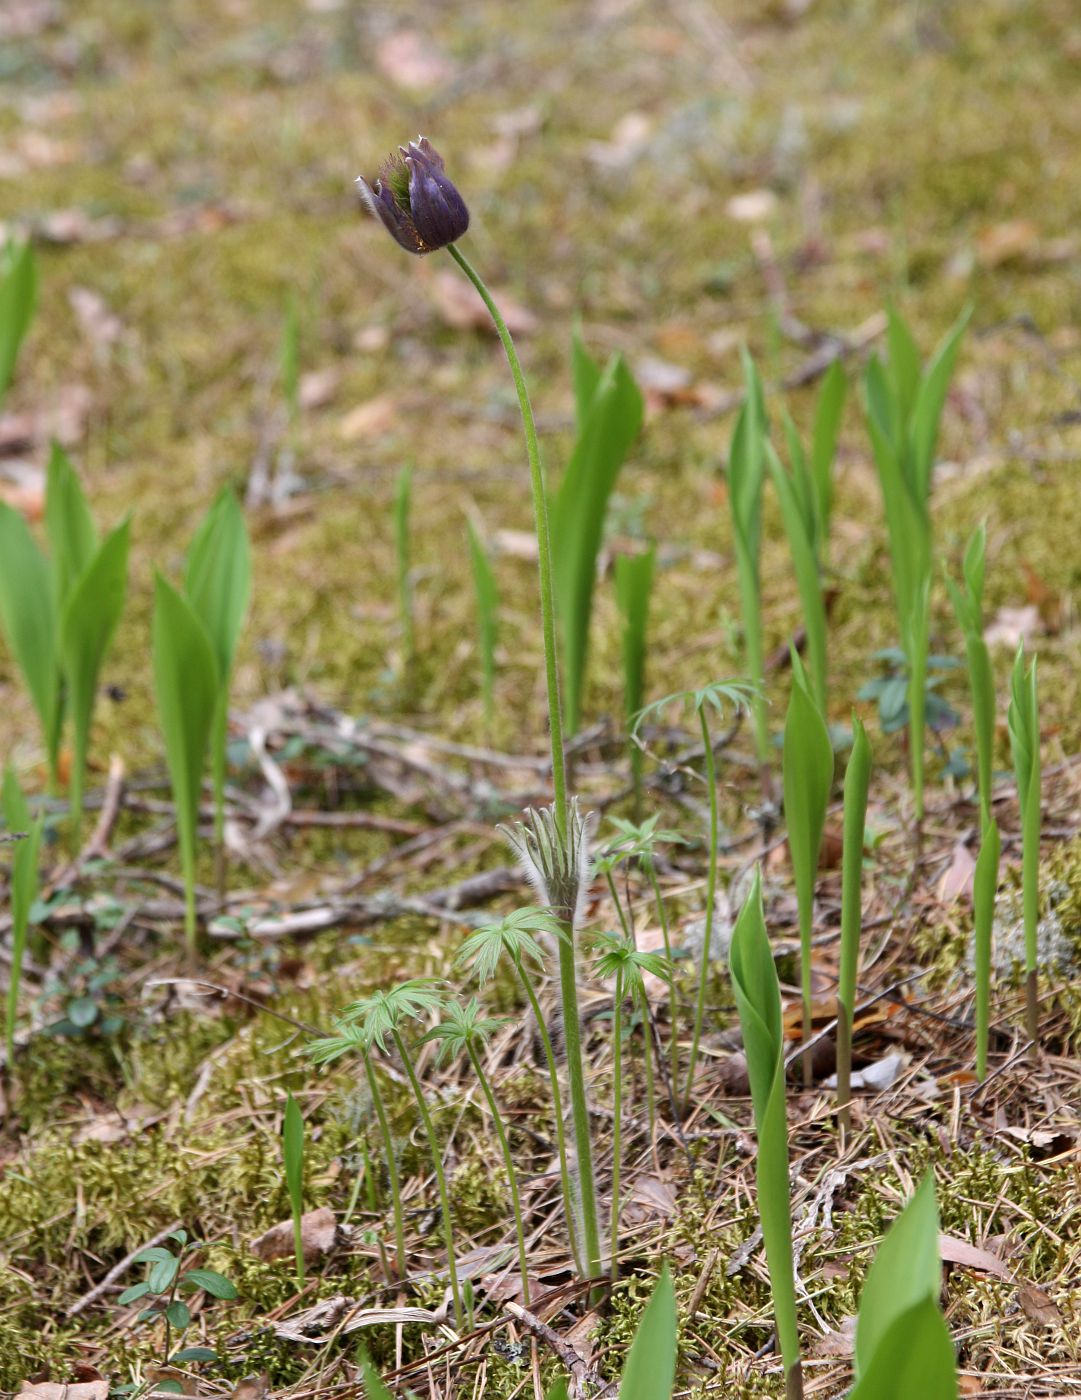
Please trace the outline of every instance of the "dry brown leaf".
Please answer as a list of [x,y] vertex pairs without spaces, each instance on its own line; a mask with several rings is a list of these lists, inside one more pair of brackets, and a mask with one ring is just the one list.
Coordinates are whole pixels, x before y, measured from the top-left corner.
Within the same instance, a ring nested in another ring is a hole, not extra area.
[[315,370],[304,373],[299,379],[298,394],[300,405],[306,409],[314,409],[324,407],[334,399],[340,386],[341,372],[337,366],[331,365],[319,370]]
[[236,1385],[230,1396],[229,1400],[264,1400],[268,1392],[269,1384],[268,1376],[265,1372],[257,1375],[253,1374],[242,1378]]
[[815,1357],[848,1359],[853,1356],[856,1324],[856,1316],[849,1316],[842,1319],[838,1327],[829,1330],[815,1342],[811,1350],[811,1355]]
[[[301,1218],[301,1236],[305,1262],[314,1262],[333,1249],[337,1239],[337,1223],[333,1211],[324,1207],[305,1213]],[[250,1248],[253,1255],[265,1262],[294,1255],[294,1242],[293,1223],[291,1219],[273,1226],[251,1243]]]
[[49,1381],[28,1382],[24,1380],[17,1393],[17,1400],[107,1400],[110,1386],[107,1380],[95,1379],[67,1385]]
[[1062,1312],[1045,1291],[1032,1283],[1021,1284],[1017,1291],[1018,1302],[1029,1321],[1038,1327],[1049,1328],[1061,1326],[1063,1322]]
[[962,1239],[946,1234],[940,1234],[939,1239],[940,1253],[943,1261],[987,1273],[1008,1281],[1012,1281],[1012,1272],[1001,1258],[989,1250],[975,1246]]
[[355,442],[380,437],[392,430],[397,420],[398,407],[396,399],[387,393],[360,404],[346,414],[339,424],[339,435],[344,441]]
[[1000,608],[984,631],[984,639],[988,646],[1001,645],[1014,652],[1022,640],[1028,643],[1039,634],[1041,621],[1038,607],[1034,603],[1025,606]]
[[376,65],[387,79],[400,88],[420,90],[436,88],[454,76],[455,68],[449,58],[437,48],[431,39],[419,30],[403,29],[388,36],[376,47]]
[[[475,288],[457,273],[449,269],[436,273],[429,285],[430,296],[437,313],[446,325],[457,330],[479,330],[495,335],[496,331],[486,307]],[[494,289],[493,296],[512,335],[528,335],[536,330],[538,323],[536,316],[501,290]]]
[[652,1216],[669,1217],[675,1215],[677,1203],[675,1191],[671,1184],[654,1175],[647,1175],[637,1179],[632,1190],[627,1209],[631,1211],[631,1218],[644,1219]]
[[966,844],[962,841],[956,843],[953,850],[951,862],[938,882],[937,897],[942,904],[950,904],[962,899],[971,898],[976,863]]
[[978,233],[976,240],[977,259],[984,268],[993,269],[1028,256],[1036,250],[1039,240],[1039,229],[1031,220],[1016,219],[985,227]]

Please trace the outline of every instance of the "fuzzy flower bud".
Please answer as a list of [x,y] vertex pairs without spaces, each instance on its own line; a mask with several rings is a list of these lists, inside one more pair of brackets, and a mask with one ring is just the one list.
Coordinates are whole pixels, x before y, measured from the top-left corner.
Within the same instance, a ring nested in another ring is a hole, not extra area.
[[468,230],[469,212],[459,192],[446,175],[444,162],[426,137],[419,137],[386,160],[377,179],[370,183],[361,177],[355,182],[361,199],[368,212],[378,219],[401,246],[411,253],[422,255],[452,244]]

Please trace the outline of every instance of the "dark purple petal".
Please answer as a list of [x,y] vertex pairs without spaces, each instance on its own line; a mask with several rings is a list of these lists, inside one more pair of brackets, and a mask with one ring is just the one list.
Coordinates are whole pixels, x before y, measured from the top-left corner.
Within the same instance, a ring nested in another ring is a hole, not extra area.
[[409,171],[409,204],[413,222],[426,252],[444,247],[460,238],[469,228],[469,215],[467,206],[455,186],[444,173],[444,162],[426,138],[421,137],[417,143],[411,143],[403,156]]
[[403,210],[396,201],[390,188],[381,180],[376,180],[373,187],[362,177],[357,177],[356,185],[361,201],[369,213],[380,221],[400,246],[412,253],[419,255],[427,250],[409,213]]

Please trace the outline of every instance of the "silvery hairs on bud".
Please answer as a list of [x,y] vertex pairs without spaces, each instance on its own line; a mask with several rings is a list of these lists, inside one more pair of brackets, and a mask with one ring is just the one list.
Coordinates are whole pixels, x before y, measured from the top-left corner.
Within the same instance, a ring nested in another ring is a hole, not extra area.
[[514,852],[540,903],[575,927],[580,922],[592,876],[589,840],[594,824],[594,814],[582,815],[576,797],[570,804],[566,837],[560,834],[553,806],[526,809],[523,822],[499,828]]

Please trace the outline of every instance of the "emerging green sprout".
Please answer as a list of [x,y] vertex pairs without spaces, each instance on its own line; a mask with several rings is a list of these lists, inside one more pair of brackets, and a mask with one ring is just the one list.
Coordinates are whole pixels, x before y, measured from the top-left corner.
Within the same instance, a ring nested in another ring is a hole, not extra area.
[[287,1096],[283,1120],[283,1156],[287,1188],[290,1201],[294,1238],[294,1248],[298,1287],[304,1287],[305,1272],[302,1228],[303,1202],[304,1154],[304,1121],[299,1106],[290,1091]]
[[845,777],[842,872],[841,942],[837,1026],[837,1102],[842,1133],[847,1136],[850,1129],[850,1093],[853,1026],[862,922],[862,877],[866,814],[871,764],[871,751],[864,727],[858,717],[853,716],[853,742]]
[[757,754],[760,765],[765,770],[769,760],[769,737],[767,725],[760,592],[760,557],[762,501],[768,423],[761,380],[749,354],[743,350],[743,362],[746,385],[746,397],[736,422],[729,455],[728,472],[728,492],[737,564],[745,651],[748,676],[755,689],[752,702]]
[[558,618],[562,634],[567,728],[572,735],[580,728],[589,650],[589,632],[598,563],[609,497],[643,420],[644,400],[622,356],[616,354],[603,369],[592,359],[576,333],[572,353],[578,436],[551,507],[553,560]]
[[730,968],[746,1056],[757,1135],[756,1177],[759,1209],[788,1400],[802,1400],[803,1390],[796,1317],[783,1052],[783,1024],[779,983],[765,926],[761,894],[760,870],[756,868],[753,883],[736,922],[730,948]]
[[100,542],[80,480],[62,450],[54,445],[46,476],[45,525],[50,555],[42,553],[22,516],[7,504],[0,504],[0,623],[38,715],[44,735],[52,787],[59,785],[60,753],[65,717],[71,715],[74,742],[70,781],[73,849],[79,849],[90,735],[100,672],[126,603],[129,524],[127,518]]
[[[634,718],[644,704],[648,616],[654,577],[655,547],[651,546],[647,551],[636,555],[621,554],[616,559],[614,569],[617,602],[622,616],[621,645],[624,685],[624,712],[629,728],[633,726]],[[633,741],[630,745],[630,754],[636,817],[641,815],[643,749]]]
[[994,677],[988,647],[984,639],[982,604],[985,567],[986,525],[981,523],[970,538],[963,560],[963,589],[947,576],[947,586],[955,614],[964,634],[975,730],[981,824],[985,829],[990,820],[995,709]]
[[39,885],[38,857],[44,824],[44,812],[33,820],[13,766],[9,761],[5,769],[0,797],[5,825],[13,844],[11,851],[10,909],[12,926],[11,939],[11,961],[6,1000],[5,1021],[5,1041],[9,1073],[14,1061],[14,1036],[23,961],[26,947],[31,910],[37,897]]
[[32,321],[37,302],[38,282],[37,262],[31,242],[17,244],[9,239],[0,253],[0,404],[3,400],[12,380],[20,348]]
[[878,470],[890,540],[891,570],[899,629],[906,661],[910,744],[916,823],[922,822],[924,807],[924,738],[933,550],[930,496],[939,424],[960,341],[970,314],[966,311],[946,336],[925,369],[921,369],[919,353],[908,327],[896,311],[890,310],[888,328],[889,360],[885,366],[877,356],[870,357],[865,379],[867,420]]
[[1016,655],[1012,676],[1008,723],[1022,824],[1022,890],[1025,948],[1026,994],[1026,1027],[1034,1057],[1038,1055],[1039,1018],[1038,991],[1039,862],[1041,821],[1041,767],[1037,669],[1037,658],[1033,658],[1026,674],[1024,644],[1022,640]]
[[810,1046],[812,1026],[812,945],[814,897],[820,850],[834,769],[833,750],[826,724],[815,702],[799,657],[792,649],[793,685],[784,729],[783,762],[784,803],[788,846],[796,886],[801,954],[801,978],[803,1009],[803,1064],[805,1085],[812,1082],[812,1064]]

